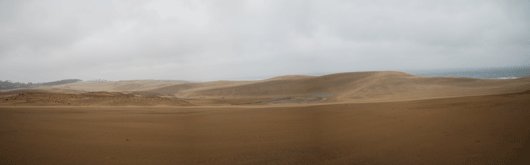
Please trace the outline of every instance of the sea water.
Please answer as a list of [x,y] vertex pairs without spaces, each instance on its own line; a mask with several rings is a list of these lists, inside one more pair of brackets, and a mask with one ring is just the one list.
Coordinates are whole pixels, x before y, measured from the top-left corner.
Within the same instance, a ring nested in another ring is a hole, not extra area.
[[493,79],[509,79],[525,77],[530,77],[530,66],[526,66],[522,67],[513,67],[491,68],[482,68],[460,69],[444,69],[426,70],[404,71],[406,72],[415,75],[426,77],[465,77],[470,78]]

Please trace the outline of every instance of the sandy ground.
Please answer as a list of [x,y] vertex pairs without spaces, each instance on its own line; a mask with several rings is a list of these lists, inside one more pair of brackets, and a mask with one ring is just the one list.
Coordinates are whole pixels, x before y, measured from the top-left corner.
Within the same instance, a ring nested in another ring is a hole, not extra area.
[[3,164],[265,164],[515,164],[528,161],[529,147],[527,141],[530,134],[530,92],[520,94],[471,97],[400,102],[326,105],[310,106],[278,106],[198,107],[191,108],[167,107],[0,107],[0,158]]
[[[360,73],[346,73],[321,76],[286,76],[254,82],[210,82],[183,89],[179,84],[146,90],[115,92],[83,92],[59,93],[65,89],[15,90],[0,92],[0,164],[528,164],[530,152],[528,140],[530,136],[530,79],[488,80],[457,78],[424,78],[397,72],[364,72]],[[316,97],[316,94],[325,94],[333,97]]]

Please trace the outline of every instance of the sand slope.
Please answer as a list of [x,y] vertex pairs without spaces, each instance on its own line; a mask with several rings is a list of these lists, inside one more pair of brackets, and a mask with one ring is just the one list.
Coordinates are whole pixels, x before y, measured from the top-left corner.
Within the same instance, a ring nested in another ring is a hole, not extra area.
[[[401,72],[389,71],[383,72],[361,72],[343,73],[320,76],[314,76],[300,77],[296,79],[271,79],[264,81],[233,83],[229,85],[214,85],[208,88],[204,88],[205,85],[199,83],[195,84],[182,84],[155,89],[149,91],[158,93],[171,94],[182,97],[200,97],[207,98],[230,97],[270,97],[293,96],[322,94],[335,95],[329,101],[351,102],[394,101],[449,97],[456,97],[495,94],[519,92],[530,89],[530,79],[526,78],[522,79],[506,79],[502,80],[488,79],[454,78],[433,78],[416,76]],[[222,82],[216,82],[218,84]]]
[[4,107],[0,106],[0,162],[5,164],[203,164],[413,164],[443,165],[448,164],[528,164],[530,129],[530,92],[514,94],[380,103],[353,103],[322,105],[290,106],[249,106],[193,107],[189,108],[175,107]]

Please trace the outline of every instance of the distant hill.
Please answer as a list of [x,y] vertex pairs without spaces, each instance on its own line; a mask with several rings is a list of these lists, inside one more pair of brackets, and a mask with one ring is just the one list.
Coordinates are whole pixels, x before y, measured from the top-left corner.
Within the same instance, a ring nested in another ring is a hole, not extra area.
[[0,79],[0,90],[7,89],[11,89],[24,88],[28,88],[32,86],[29,86],[33,84],[28,84],[17,82],[12,82],[8,80],[4,81],[1,81]]
[[42,83],[28,83],[12,82],[8,80],[2,81],[0,79],[0,90],[10,89],[27,88],[32,88],[42,86],[49,86],[65,84],[78,82],[83,80],[77,79],[64,79],[66,80],[61,80],[57,81]]
[[77,79],[64,79],[66,80],[53,81],[55,82],[40,83],[39,87],[40,86],[49,86],[58,85],[72,83],[78,82],[83,80]]

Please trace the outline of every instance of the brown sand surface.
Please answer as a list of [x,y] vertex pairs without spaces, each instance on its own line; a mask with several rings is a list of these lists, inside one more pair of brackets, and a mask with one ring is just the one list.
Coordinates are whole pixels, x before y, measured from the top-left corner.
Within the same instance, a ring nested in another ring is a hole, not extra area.
[[500,80],[460,78],[433,78],[414,76],[400,71],[342,73],[320,76],[283,76],[257,81],[234,81],[188,82],[145,80],[110,82],[84,82],[31,89],[0,90],[0,164],[522,164],[529,164],[530,112],[530,78]]
[[530,112],[530,92],[523,93],[380,103],[347,103],[287,106],[147,107],[124,107],[106,106],[98,107],[68,106],[0,106],[0,164],[524,164],[529,162]]

